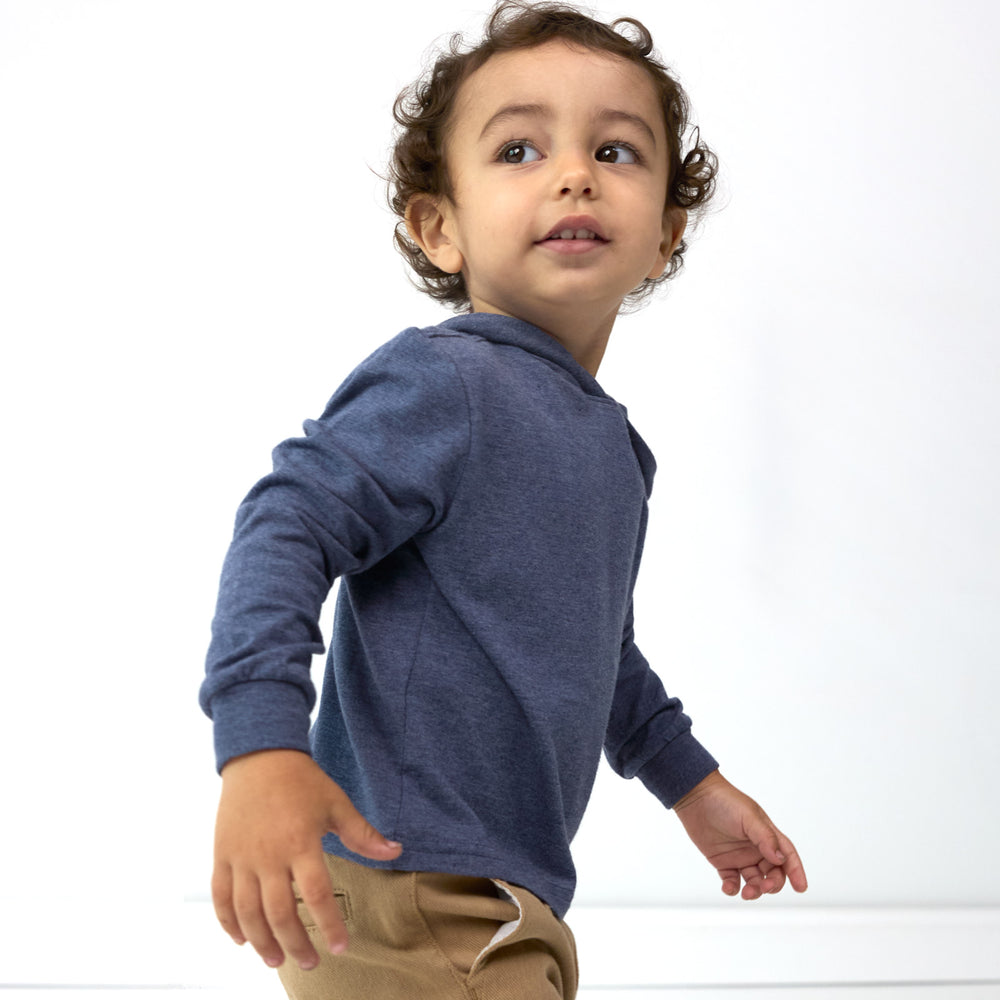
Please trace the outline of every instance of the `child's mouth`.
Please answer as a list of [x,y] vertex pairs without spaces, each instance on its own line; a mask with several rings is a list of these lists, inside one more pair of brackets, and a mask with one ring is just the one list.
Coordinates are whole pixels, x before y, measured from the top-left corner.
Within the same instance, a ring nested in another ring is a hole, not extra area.
[[599,221],[590,215],[570,215],[559,219],[538,243],[551,251],[561,254],[583,254],[609,242],[601,230]]
[[580,255],[595,251],[608,243],[607,239],[592,229],[580,228],[563,228],[550,233],[535,245],[545,247],[547,251],[563,256],[573,256]]
[[583,240],[605,242],[602,237],[598,236],[594,231],[583,229],[571,230],[573,229],[564,229],[546,237],[544,241],[561,240]]

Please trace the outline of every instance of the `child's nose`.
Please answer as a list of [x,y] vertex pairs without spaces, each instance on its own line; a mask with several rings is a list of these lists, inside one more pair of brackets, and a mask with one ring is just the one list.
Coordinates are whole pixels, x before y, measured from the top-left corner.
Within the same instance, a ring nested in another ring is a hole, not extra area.
[[597,193],[596,178],[593,168],[595,161],[588,155],[574,153],[564,156],[560,172],[560,194],[565,195],[581,195],[593,197]]

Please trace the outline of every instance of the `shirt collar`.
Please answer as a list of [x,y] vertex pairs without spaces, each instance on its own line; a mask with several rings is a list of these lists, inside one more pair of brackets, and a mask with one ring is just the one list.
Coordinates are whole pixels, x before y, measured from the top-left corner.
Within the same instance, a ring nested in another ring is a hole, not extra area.
[[479,336],[491,342],[513,345],[536,355],[564,369],[580,386],[586,394],[613,401],[589,372],[581,366],[567,349],[548,333],[526,321],[500,314],[478,312],[456,316],[445,321],[439,326]]

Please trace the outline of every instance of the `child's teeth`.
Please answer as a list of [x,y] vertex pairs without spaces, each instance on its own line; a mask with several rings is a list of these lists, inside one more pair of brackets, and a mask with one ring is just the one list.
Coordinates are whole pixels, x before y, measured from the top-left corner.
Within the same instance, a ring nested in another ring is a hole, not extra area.
[[574,238],[574,230],[566,229],[561,231],[559,235],[561,239],[569,240]]
[[563,229],[556,237],[567,240],[578,239],[596,239],[595,234],[591,231],[583,229],[576,230],[568,229]]

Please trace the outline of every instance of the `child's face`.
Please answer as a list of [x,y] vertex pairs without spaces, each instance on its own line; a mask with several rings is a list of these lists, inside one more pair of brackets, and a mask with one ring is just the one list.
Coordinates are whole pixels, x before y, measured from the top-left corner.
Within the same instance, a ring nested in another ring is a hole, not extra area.
[[641,67],[613,55],[553,40],[537,47],[494,55],[460,87],[444,150],[454,198],[438,200],[434,213],[424,219],[424,249],[441,270],[463,273],[474,310],[514,315],[552,331],[568,317],[616,314],[623,297],[647,277],[659,277],[681,236],[686,214],[681,210],[665,211],[668,171],[667,139],[660,104],[652,81]]

